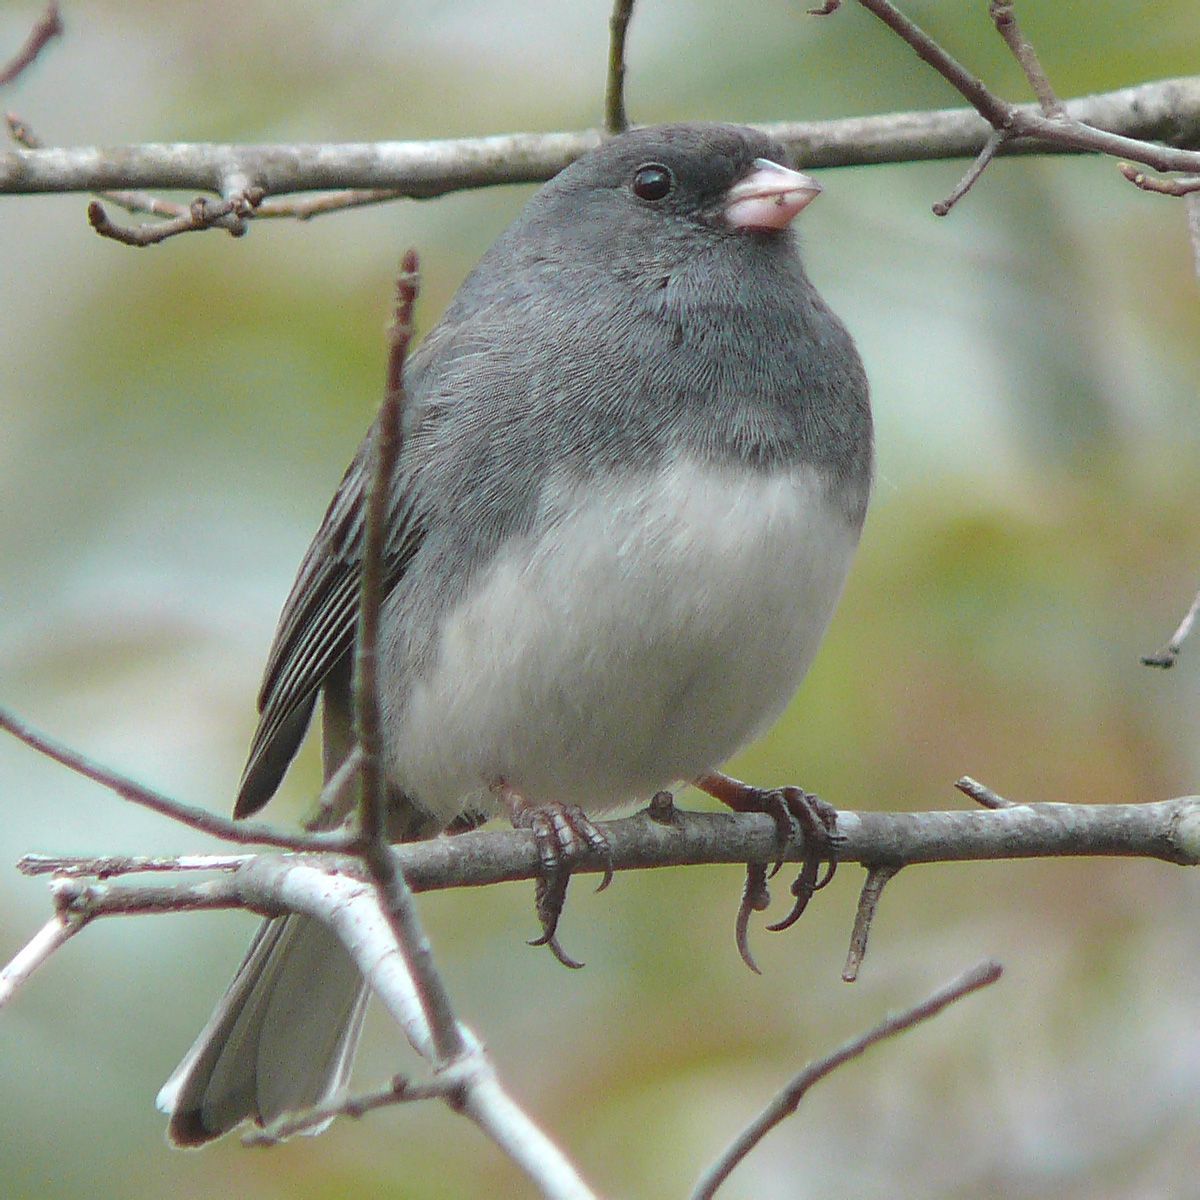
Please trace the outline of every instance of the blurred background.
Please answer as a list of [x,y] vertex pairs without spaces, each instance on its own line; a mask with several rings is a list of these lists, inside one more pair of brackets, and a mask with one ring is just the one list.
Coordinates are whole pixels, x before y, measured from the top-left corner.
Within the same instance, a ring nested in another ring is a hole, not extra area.
[[[1016,801],[1152,801],[1199,790],[1200,640],[1166,673],[1138,664],[1172,632],[1200,582],[1199,296],[1180,202],[1136,192],[1107,160],[999,161],[946,220],[930,214],[964,169],[961,162],[823,172],[827,193],[801,220],[812,277],[855,333],[875,388],[880,468],[874,506],[845,599],[812,675],[782,723],[731,769],[762,784],[798,782],[843,808],[963,807],[951,781],[968,771]],[[1092,860],[912,868],[889,886],[859,983],[838,979],[862,872],[850,867],[787,935],[754,934],[761,979],[738,962],[731,929],[742,876],[737,868],[624,874],[603,897],[575,888],[561,936],[588,969],[571,973],[523,942],[534,930],[530,885],[424,898],[421,906],[452,991],[514,1090],[607,1196],[681,1196],[697,1172],[794,1069],[989,954],[1008,966],[1002,983],[825,1081],[721,1193],[743,1197],[1150,1197],[1193,1194],[1200,1143],[1200,876],[1157,863]],[[426,272],[419,322],[428,329],[466,271],[530,194],[510,187],[293,223],[261,223],[242,240],[208,232],[135,252],[90,232],[83,197],[6,197],[0,205],[0,701],[95,757],[185,801],[227,811],[254,721],[253,696],[277,615],[307,542],[380,397],[384,327],[398,255],[415,244]],[[128,3],[65,3],[68,32],[4,100],[49,144],[405,138],[586,127],[600,121],[609,2]],[[265,1153],[228,1141],[191,1156],[168,1150],[152,1099],[218,997],[256,923],[240,914],[101,921],[51,961],[0,1017],[0,1175],[8,1197],[259,1198],[521,1196],[530,1189],[472,1127],[437,1106],[398,1108]],[[643,0],[632,26],[628,101],[634,120],[825,118],[958,103],[946,85],[856,5],[819,20],[791,1]],[[1090,3],[1083,27],[1076,6],[1026,0],[1020,14],[1061,94],[1070,96],[1196,71],[1200,10],[1192,0]],[[0,742],[1,860],[29,852],[200,852],[206,840],[127,805],[4,739]],[[1004,95],[1025,98],[1021,79],[987,20],[986,7],[920,2],[905,7]],[[0,871],[0,957],[8,958],[49,915],[46,887]],[[358,1061],[363,1086],[419,1065],[378,1019]],[[310,747],[270,814],[291,821],[318,787],[317,757]],[[17,48],[41,8],[27,2],[0,5],[0,59]]]

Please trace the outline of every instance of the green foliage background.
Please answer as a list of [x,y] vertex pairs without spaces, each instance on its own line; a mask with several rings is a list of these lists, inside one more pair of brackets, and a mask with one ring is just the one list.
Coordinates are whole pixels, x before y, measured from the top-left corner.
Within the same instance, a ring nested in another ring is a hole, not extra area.
[[[929,214],[963,169],[952,163],[825,172],[826,196],[802,218],[811,274],[856,334],[876,390],[880,460],[878,491],[852,582],[816,668],[783,723],[733,768],[762,783],[798,781],[842,807],[960,807],[950,782],[969,771],[1016,800],[1141,801],[1197,791],[1200,644],[1166,675],[1137,665],[1174,628],[1200,577],[1197,399],[1200,303],[1179,202],[1136,193],[1107,161],[1000,161],[947,220]],[[849,868],[790,934],[754,937],[764,977],[747,974],[731,944],[739,871],[693,870],[622,876],[604,897],[575,889],[562,937],[589,968],[572,974],[522,943],[532,933],[531,889],[519,886],[428,898],[421,904],[453,992],[516,1091],[609,1196],[679,1196],[700,1166],[798,1065],[988,954],[1008,965],[1003,983],[826,1082],[728,1185],[733,1197],[1137,1197],[1191,1194],[1200,1145],[1199,878],[1162,864],[1067,861],[913,868],[890,885],[860,983],[838,981],[860,873]],[[425,260],[424,328],[528,193],[509,188],[253,230],[241,241],[210,233],[135,252],[92,235],[81,197],[6,198],[0,206],[0,699],[93,755],[183,799],[226,809],[253,724],[253,694],[277,613],[311,532],[380,395],[384,315],[400,251],[416,244]],[[68,35],[5,100],[50,144],[399,138],[581,127],[599,120],[608,3],[67,3]],[[527,1195],[526,1186],[472,1128],[433,1105],[397,1110],[265,1153],[227,1142],[196,1156],[168,1151],[152,1098],[227,980],[253,927],[245,916],[102,922],[55,958],[0,1018],[0,1191],[14,1198],[434,1197]],[[632,30],[629,102],[635,120],[824,118],[957,103],[947,87],[854,4],[821,21],[796,4],[644,0]],[[1027,0],[1020,13],[1066,96],[1195,71],[1200,12],[1192,0],[1066,4]],[[0,742],[1,854],[204,850],[203,840],[120,803],[9,742]],[[1025,95],[983,5],[910,4],[906,7],[1006,95]],[[0,957],[11,954],[47,916],[45,887],[0,872]],[[371,1027],[357,1075],[364,1084],[417,1065],[382,1021]],[[317,786],[310,749],[273,814],[290,820]],[[0,48],[19,45],[38,5],[0,6]]]

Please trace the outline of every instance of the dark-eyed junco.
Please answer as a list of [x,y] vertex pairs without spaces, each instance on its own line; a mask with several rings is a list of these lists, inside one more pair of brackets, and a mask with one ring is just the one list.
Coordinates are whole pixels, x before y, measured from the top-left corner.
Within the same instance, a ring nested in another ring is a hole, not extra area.
[[[872,430],[866,378],[851,338],[808,281],[789,224],[820,187],[785,165],[782,148],[753,130],[713,124],[641,128],[611,139],[545,184],[475,268],[409,364],[399,463],[393,480],[379,666],[386,767],[399,837],[431,836],[465,814],[506,810],[515,820],[565,804],[598,814],[711,772],[776,720],[808,669],[833,611],[864,521],[872,473]],[[328,1098],[347,1078],[366,1003],[359,975],[333,935],[312,919],[291,917],[266,922],[216,1013],[160,1095],[174,1142],[196,1146],[248,1119],[262,1122]],[[350,661],[359,590],[364,491],[373,438],[368,432],[307,554],[281,617],[259,699],[261,718],[235,805],[239,816],[257,811],[275,792],[322,693],[327,771],[351,748]]]

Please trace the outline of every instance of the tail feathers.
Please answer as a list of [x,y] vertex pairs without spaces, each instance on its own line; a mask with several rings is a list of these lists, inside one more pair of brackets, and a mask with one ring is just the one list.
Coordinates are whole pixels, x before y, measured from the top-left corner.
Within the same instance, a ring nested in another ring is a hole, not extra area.
[[157,1107],[171,1115],[167,1137],[179,1146],[201,1146],[249,1119],[263,1126],[286,1112],[299,1111],[327,1101],[346,1084],[361,1031],[368,996],[356,966],[336,936],[314,918],[294,915],[265,921],[225,995],[195,1043],[158,1095]]

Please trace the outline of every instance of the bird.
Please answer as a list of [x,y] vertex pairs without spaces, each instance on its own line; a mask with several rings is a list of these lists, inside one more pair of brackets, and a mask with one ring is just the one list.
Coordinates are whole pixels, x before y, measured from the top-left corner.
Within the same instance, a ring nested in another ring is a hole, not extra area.
[[[720,765],[776,722],[807,672],[834,611],[864,524],[874,469],[869,384],[853,339],[807,278],[792,221],[822,190],[767,133],[736,125],[690,123],[639,127],[606,139],[544,184],[473,269],[407,364],[397,466],[390,481],[377,673],[392,839],[426,838],[498,813],[540,830],[579,829],[593,849],[591,817],[644,801],[682,781],[695,781],[737,808],[780,808],[779,796],[721,776]],[[335,936],[312,917],[268,918],[205,1029],[158,1096],[174,1144],[198,1147],[248,1120],[260,1124],[328,1100],[347,1081],[364,1016],[365,984]],[[379,425],[369,429],[330,504],[284,606],[258,695],[260,715],[233,811],[239,818],[260,810],[277,790],[321,699],[326,778],[353,751],[353,646],[361,577],[365,492]],[[782,818],[804,809],[785,794]]]

